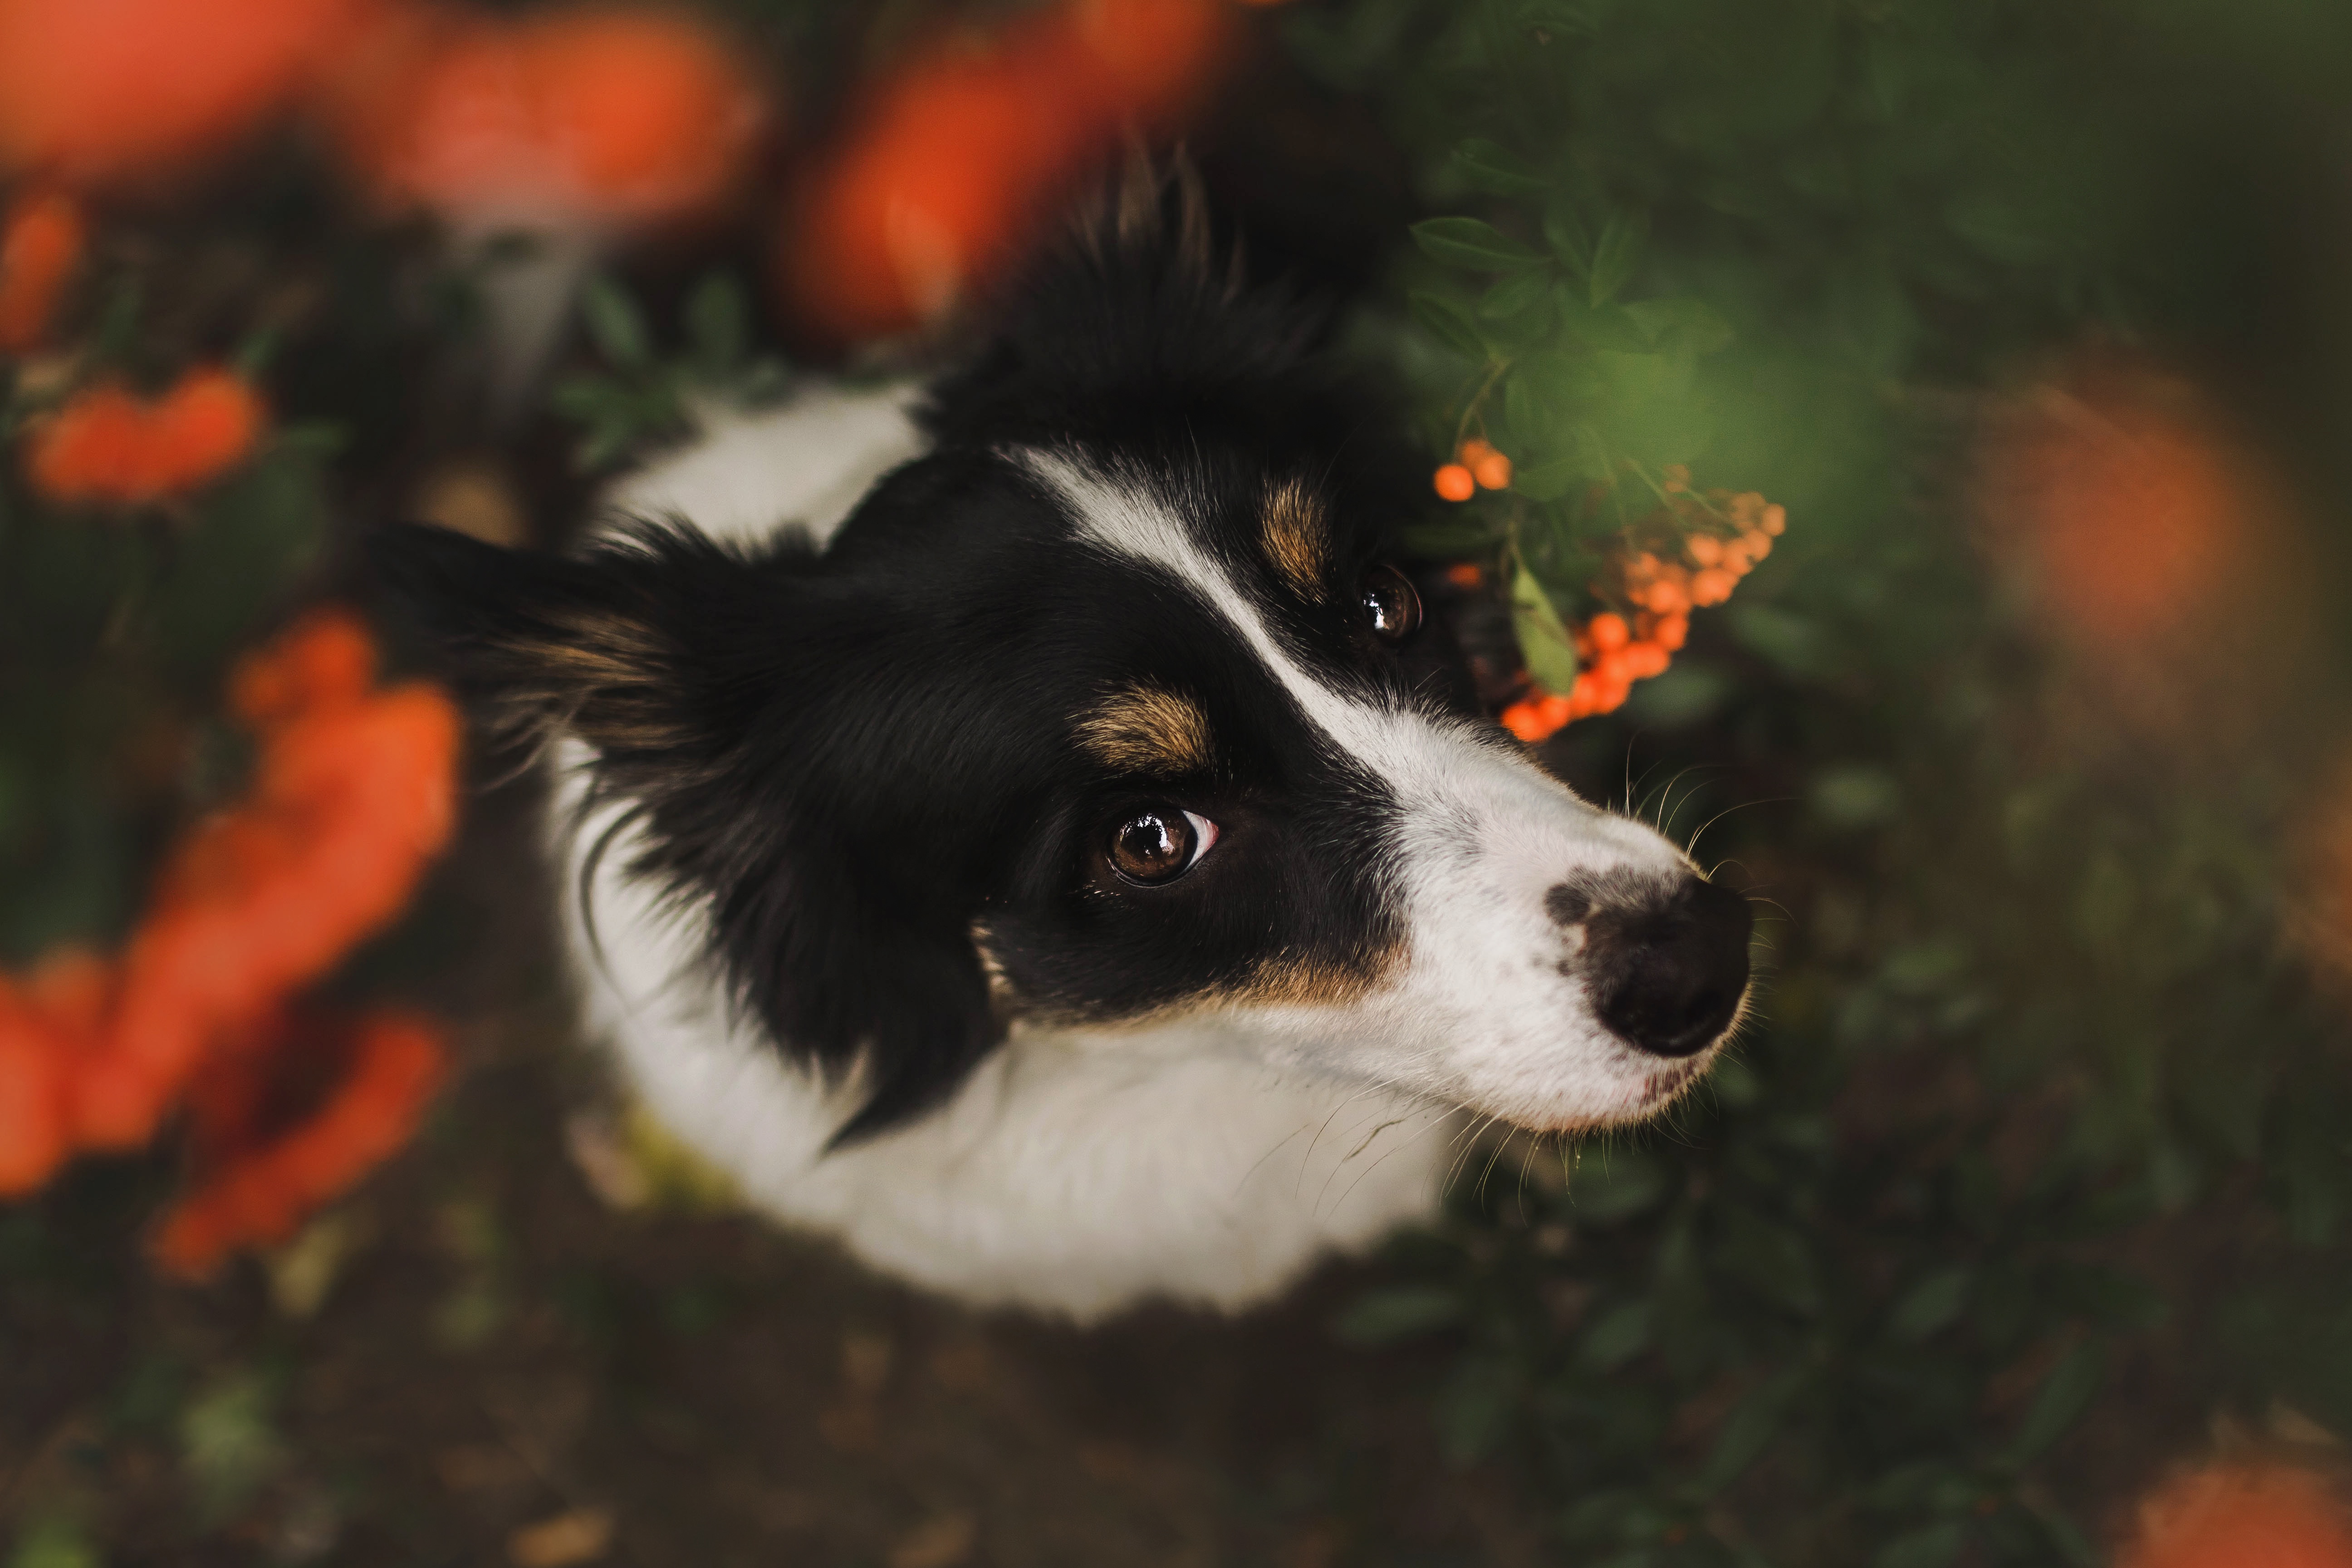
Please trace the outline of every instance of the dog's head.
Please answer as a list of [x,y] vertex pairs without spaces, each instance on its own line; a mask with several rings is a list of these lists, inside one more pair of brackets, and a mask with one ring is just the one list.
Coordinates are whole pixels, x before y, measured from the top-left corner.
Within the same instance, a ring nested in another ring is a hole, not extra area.
[[861,1075],[868,1097],[843,1135],[877,1131],[940,1101],[1017,1018],[1108,1027],[1190,1019],[1286,1068],[1419,1093],[1536,1129],[1602,1125],[1654,1111],[1693,1079],[1736,1019],[1748,983],[1748,910],[1650,828],[1581,802],[1478,712],[1455,647],[1382,549],[1422,490],[1318,352],[1295,304],[1216,279],[1193,203],[1171,223],[1131,197],[1009,300],[992,346],[933,390],[930,452],[886,477],[823,552],[790,535],[751,553],[718,546],[681,522],[637,527],[571,557],[505,553],[421,528],[394,531],[383,558],[478,684],[509,710],[585,744],[600,795],[635,805],[643,848],[632,868],[699,910],[733,989],[786,1051]]

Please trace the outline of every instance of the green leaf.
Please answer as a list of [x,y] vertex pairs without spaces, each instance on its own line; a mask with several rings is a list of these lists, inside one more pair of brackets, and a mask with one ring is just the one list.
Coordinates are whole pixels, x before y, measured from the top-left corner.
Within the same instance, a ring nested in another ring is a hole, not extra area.
[[236,1373],[219,1383],[187,1406],[181,1418],[182,1459],[206,1515],[217,1521],[232,1516],[260,1485],[282,1468],[289,1454],[272,1420],[272,1395],[262,1379],[250,1373]]
[[1566,694],[1573,685],[1581,665],[1570,636],[1543,586],[1523,564],[1514,577],[1512,588],[1512,624],[1526,667],[1537,683],[1551,693]]
[[1808,1379],[1809,1369],[1800,1366],[1777,1374],[1747,1394],[1727,1417],[1707,1458],[1693,1480],[1701,1495],[1713,1495],[1738,1479],[1768,1447],[1784,1426],[1789,1407]]
[[1912,1288],[1895,1306],[1889,1317],[1889,1332],[1900,1342],[1915,1343],[1926,1340],[1958,1320],[1964,1310],[1972,1280],[1972,1271],[1965,1266],[1953,1266],[1931,1274]]
[[1344,1342],[1361,1347],[1384,1345],[1423,1334],[1459,1321],[1465,1308],[1458,1290],[1431,1286],[1400,1286],[1372,1290],[1360,1298],[1333,1321],[1333,1333]]
[[1512,1363],[1493,1360],[1475,1360],[1463,1363],[1438,1393],[1434,1409],[1441,1449],[1448,1462],[1458,1467],[1475,1463],[1492,1450],[1519,1403],[1520,1377]]
[[1596,309],[1611,301],[1631,279],[1637,268],[1649,229],[1647,216],[1627,218],[1621,215],[1611,217],[1595,246],[1590,274],[1589,299]]
[[1551,276],[1549,267],[1537,266],[1506,278],[1492,287],[1482,298],[1477,308],[1478,316],[1489,320],[1501,320],[1518,315],[1544,300],[1549,289]]
[[1412,319],[1445,343],[1470,357],[1485,359],[1488,352],[1482,335],[1467,315],[1450,301],[1427,291],[1412,291],[1407,300]]
[[2059,1362],[2043,1382],[2013,1439],[2001,1455],[2003,1462],[2013,1467],[2023,1467],[2053,1447],[2085,1412],[2105,1380],[2105,1357],[2097,1346],[2086,1343],[2076,1347]]
[[1967,1527],[1963,1521],[1944,1521],[1913,1531],[1892,1541],[1873,1557],[1873,1568],[1944,1568],[1958,1558],[1966,1542]]
[[1412,226],[1411,233],[1417,245],[1430,257],[1446,264],[1481,271],[1509,271],[1532,265],[1541,259],[1538,254],[1480,220],[1454,216],[1427,220]]
[[1542,223],[1543,237],[1559,258],[1581,283],[1588,279],[1593,264],[1593,242],[1589,227],[1571,205],[1563,201],[1556,201],[1548,206]]
[[1702,357],[1728,346],[1736,336],[1730,325],[1712,306],[1696,298],[1681,297],[1631,302],[1620,308],[1648,342],[1678,348]]
[[742,284],[732,273],[716,272],[704,279],[689,298],[684,310],[685,327],[704,375],[713,378],[723,376],[740,364],[748,349],[750,334],[750,305]]
[[1579,1349],[1579,1360],[1587,1369],[1601,1373],[1612,1371],[1650,1347],[1654,1314],[1651,1303],[1644,1300],[1622,1303],[1601,1315],[1583,1334]]
[[1458,144],[1452,154],[1454,167],[1472,187],[1498,195],[1514,195],[1538,193],[1548,189],[1548,182],[1510,152],[1491,141],[1473,137]]
[[616,367],[641,368],[652,360],[651,340],[641,313],[627,294],[611,278],[599,274],[589,279],[582,292],[582,310],[590,336],[602,354]]
[[1580,457],[1570,457],[1514,470],[1512,489],[1533,500],[1545,501],[1557,500],[1568,494],[1580,483],[1591,482],[1588,461]]

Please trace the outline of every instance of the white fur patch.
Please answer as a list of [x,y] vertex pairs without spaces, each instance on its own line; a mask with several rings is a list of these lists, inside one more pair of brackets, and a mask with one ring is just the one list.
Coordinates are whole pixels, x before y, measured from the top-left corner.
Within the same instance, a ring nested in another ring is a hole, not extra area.
[[761,543],[787,523],[800,523],[821,543],[828,540],[881,475],[922,453],[925,442],[909,416],[920,390],[911,383],[893,383],[870,391],[846,392],[818,385],[778,406],[747,413],[715,404],[695,409],[698,436],[691,445],[623,479],[607,493],[606,505],[625,514],[656,518],[681,516],[715,539],[736,543]]

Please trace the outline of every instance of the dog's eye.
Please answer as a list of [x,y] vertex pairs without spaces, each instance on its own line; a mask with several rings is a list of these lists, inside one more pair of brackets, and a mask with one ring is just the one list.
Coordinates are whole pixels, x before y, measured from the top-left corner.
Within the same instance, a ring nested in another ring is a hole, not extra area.
[[1166,883],[1183,874],[1204,855],[1218,837],[1217,825],[1194,813],[1172,807],[1150,807],[1133,814],[1113,830],[1108,854],[1115,871],[1126,880],[1147,887]]
[[1362,582],[1361,603],[1369,626],[1379,638],[1392,645],[1402,643],[1420,626],[1422,619],[1421,601],[1412,583],[1397,569],[1385,565],[1374,568]]

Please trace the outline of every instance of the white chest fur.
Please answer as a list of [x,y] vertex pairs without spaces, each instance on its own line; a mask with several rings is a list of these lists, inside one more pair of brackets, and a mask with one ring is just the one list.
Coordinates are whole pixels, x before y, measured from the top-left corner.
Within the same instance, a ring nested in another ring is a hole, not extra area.
[[[1284,1073],[1264,1063],[1247,1036],[1211,1018],[1131,1031],[1015,1030],[947,1106],[910,1126],[832,1154],[823,1145],[851,1107],[845,1091],[797,1070],[729,1014],[702,966],[692,916],[671,913],[622,874],[630,846],[616,840],[601,860],[589,892],[595,941],[568,899],[567,934],[590,1023],[655,1115],[779,1220],[835,1237],[872,1266],[974,1302],[1020,1305],[1090,1320],[1151,1295],[1235,1309],[1278,1292],[1327,1251],[1361,1247],[1433,1209],[1458,1129],[1455,1115],[1417,1100]],[[718,537],[757,538],[791,521],[827,537],[876,477],[920,450],[903,387],[859,395],[820,390],[762,416],[713,416],[698,445],[625,482],[611,499],[628,512],[682,515]],[[572,889],[604,824],[592,819],[556,846]],[[566,747],[557,820],[577,801],[584,752]]]

